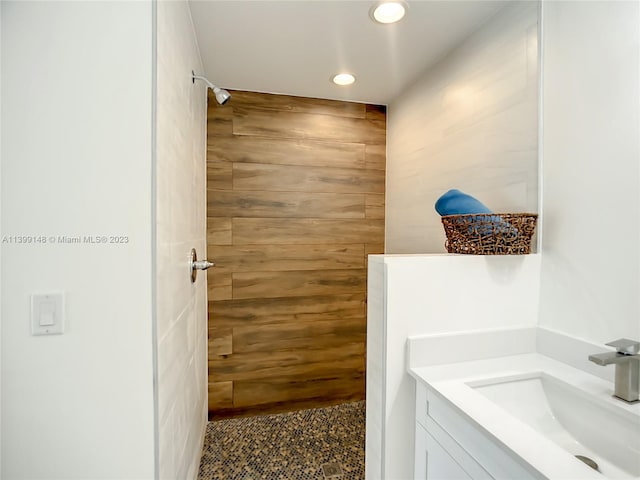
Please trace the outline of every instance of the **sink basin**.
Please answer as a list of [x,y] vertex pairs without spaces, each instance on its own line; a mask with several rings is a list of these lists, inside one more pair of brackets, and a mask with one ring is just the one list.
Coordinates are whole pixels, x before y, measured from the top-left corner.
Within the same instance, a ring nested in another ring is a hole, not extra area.
[[[537,372],[524,375],[477,380],[467,383],[467,385],[571,454],[590,458],[598,464],[598,471],[608,478],[640,478],[640,416],[616,404],[614,400],[599,398],[546,373]],[[640,409],[640,405],[633,407]]]

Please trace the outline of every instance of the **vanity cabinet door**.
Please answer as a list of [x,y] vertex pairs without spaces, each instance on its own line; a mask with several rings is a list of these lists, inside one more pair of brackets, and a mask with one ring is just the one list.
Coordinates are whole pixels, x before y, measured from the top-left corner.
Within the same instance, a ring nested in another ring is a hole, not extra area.
[[421,480],[462,480],[471,478],[449,454],[444,449],[422,426],[418,424],[416,426],[416,446],[414,478]]

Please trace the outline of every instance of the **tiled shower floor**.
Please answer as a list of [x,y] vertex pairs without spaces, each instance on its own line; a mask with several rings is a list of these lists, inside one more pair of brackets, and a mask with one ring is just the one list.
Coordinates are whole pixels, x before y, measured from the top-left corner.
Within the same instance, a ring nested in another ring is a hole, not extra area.
[[364,480],[365,405],[363,401],[322,408],[279,414],[215,421],[208,424],[198,480],[323,480],[327,478],[335,480]]

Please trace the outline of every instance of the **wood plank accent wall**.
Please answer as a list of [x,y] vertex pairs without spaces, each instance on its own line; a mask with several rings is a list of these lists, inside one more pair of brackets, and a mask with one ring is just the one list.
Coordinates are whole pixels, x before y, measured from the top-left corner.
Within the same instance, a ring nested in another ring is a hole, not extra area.
[[384,223],[386,110],[381,106],[238,91],[233,91],[231,101],[221,107],[209,96],[207,148],[207,223],[208,256],[217,265],[208,271],[209,316],[209,418],[289,410],[364,398],[366,317],[366,255],[384,252]]

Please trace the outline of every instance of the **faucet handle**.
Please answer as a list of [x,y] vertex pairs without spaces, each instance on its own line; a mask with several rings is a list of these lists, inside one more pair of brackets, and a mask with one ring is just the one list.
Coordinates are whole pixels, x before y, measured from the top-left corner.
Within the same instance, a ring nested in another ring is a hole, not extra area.
[[632,340],[626,339],[620,339],[605,344],[608,346],[614,347],[618,353],[626,355],[636,355],[640,350],[640,342]]

